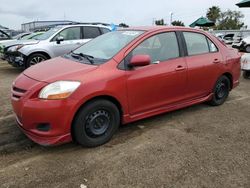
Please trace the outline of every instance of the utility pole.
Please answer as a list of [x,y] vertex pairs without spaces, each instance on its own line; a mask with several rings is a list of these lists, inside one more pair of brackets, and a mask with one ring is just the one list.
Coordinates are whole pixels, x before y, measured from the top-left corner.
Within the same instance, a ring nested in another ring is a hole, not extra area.
[[173,17],[174,13],[172,12],[170,12],[170,25],[172,25],[173,19]]

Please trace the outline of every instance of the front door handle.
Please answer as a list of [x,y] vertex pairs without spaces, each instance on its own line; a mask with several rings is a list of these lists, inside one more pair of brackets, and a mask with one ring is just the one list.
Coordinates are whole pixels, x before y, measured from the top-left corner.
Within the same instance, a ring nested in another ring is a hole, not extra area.
[[214,59],[213,63],[216,64],[220,63],[220,60],[218,59]]
[[175,70],[178,71],[182,71],[186,69],[184,66],[179,65]]

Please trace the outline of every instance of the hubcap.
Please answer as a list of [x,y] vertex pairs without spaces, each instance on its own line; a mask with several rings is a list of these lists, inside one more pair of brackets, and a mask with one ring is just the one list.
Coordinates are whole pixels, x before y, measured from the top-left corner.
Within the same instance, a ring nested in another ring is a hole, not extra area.
[[30,65],[34,65],[43,61],[45,61],[45,59],[43,57],[37,56],[33,58],[32,58],[30,62]]
[[111,121],[110,120],[110,113],[105,110],[99,110],[87,116],[86,121],[86,131],[87,135],[94,138],[103,135],[107,131]]

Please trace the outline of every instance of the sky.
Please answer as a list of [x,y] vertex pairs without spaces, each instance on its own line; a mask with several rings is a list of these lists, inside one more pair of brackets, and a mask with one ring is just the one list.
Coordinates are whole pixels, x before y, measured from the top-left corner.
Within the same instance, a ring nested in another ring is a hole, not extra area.
[[168,24],[170,21],[170,13],[173,12],[173,20],[182,20],[187,26],[197,19],[201,16],[205,16],[208,8],[214,5],[219,6],[224,11],[228,9],[235,10],[240,10],[246,17],[242,20],[250,27],[250,8],[243,8],[239,9],[235,4],[241,0],[185,0],[187,1],[179,0],[154,0],[152,1],[142,0],[66,0],[0,0],[0,25],[8,27],[12,29],[20,29],[22,23],[34,21],[53,20],[67,20],[83,22],[101,22],[118,24],[123,22],[131,26],[139,26],[152,25],[154,19],[159,19],[163,18]]

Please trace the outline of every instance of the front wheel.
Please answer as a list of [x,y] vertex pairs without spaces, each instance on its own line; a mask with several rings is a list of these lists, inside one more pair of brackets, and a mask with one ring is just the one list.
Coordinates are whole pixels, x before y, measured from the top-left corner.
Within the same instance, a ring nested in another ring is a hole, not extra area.
[[27,68],[34,65],[39,63],[48,59],[46,56],[40,53],[36,53],[28,57],[25,65],[25,68]]
[[225,76],[221,76],[217,81],[213,90],[213,97],[211,101],[208,103],[213,106],[217,106],[221,105],[225,102],[228,97],[230,90],[230,82],[229,78]]
[[96,147],[104,144],[110,140],[118,128],[120,124],[120,114],[118,109],[115,104],[109,101],[105,100],[95,100],[86,104],[77,114],[73,124],[72,130],[73,136],[75,141],[80,144],[87,147]]
[[244,71],[243,73],[243,77],[246,79],[250,79],[250,71]]

